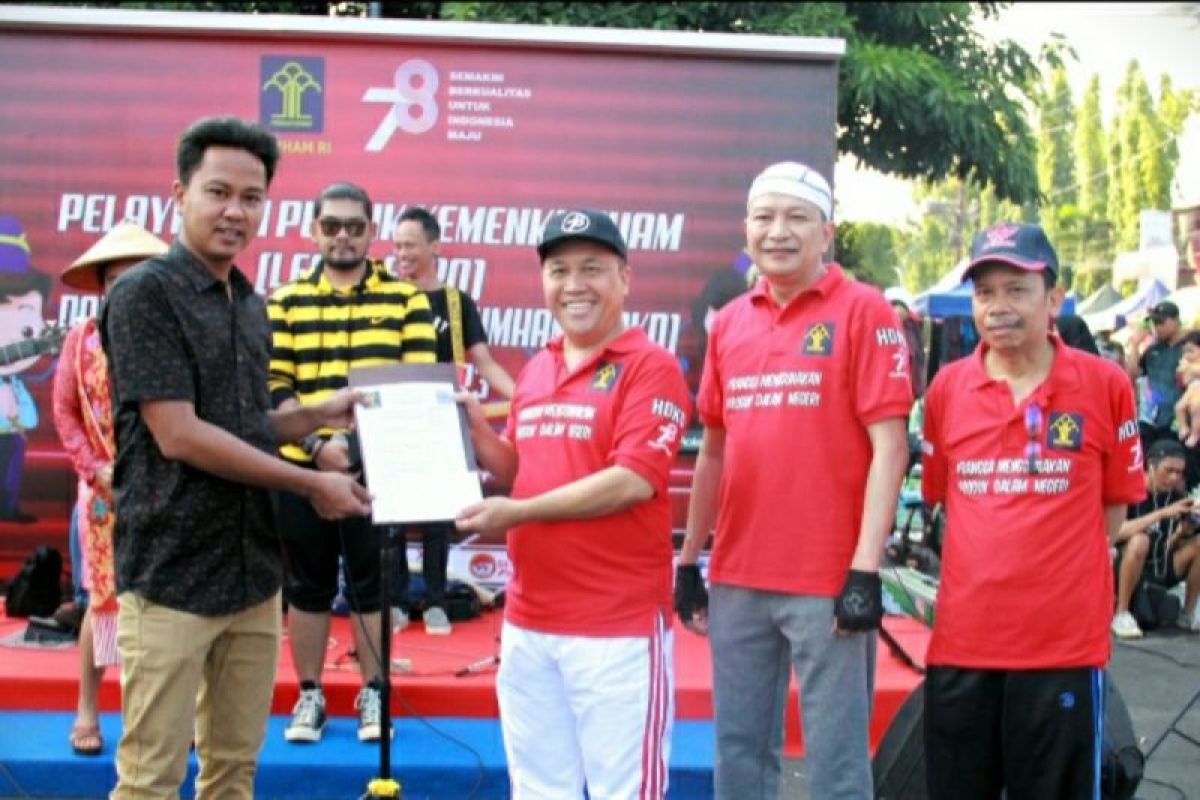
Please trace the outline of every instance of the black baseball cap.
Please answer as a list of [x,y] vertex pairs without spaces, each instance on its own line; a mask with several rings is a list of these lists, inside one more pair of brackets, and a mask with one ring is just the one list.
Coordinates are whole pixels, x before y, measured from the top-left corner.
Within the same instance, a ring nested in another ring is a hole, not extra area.
[[585,240],[599,244],[611,250],[623,259],[627,258],[626,244],[617,226],[607,213],[591,210],[581,209],[555,212],[547,221],[543,229],[541,240],[537,247],[539,258],[544,261],[555,247],[565,242],[573,240]]
[[1178,440],[1167,438],[1157,440],[1151,444],[1148,450],[1146,460],[1149,462],[1158,462],[1165,458],[1177,458],[1186,460],[1186,452],[1184,447]]
[[1152,307],[1149,312],[1149,317],[1155,321],[1160,321],[1164,319],[1171,318],[1178,319],[1180,315],[1180,311],[1178,307],[1175,303],[1164,300]]
[[1047,272],[1056,278],[1059,267],[1056,253],[1040,225],[1001,222],[976,235],[972,243],[969,263],[963,274],[963,280],[968,280],[976,267],[988,263],[999,263],[1034,272]]

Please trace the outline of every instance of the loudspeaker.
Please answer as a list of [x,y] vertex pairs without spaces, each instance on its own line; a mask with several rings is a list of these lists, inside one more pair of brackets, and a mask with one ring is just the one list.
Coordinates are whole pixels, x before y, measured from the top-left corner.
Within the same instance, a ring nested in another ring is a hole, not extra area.
[[[872,764],[876,800],[927,800],[923,730],[924,698],[923,681],[915,688],[899,709],[881,740]],[[1129,712],[1111,676],[1106,672],[1103,733],[1101,756],[1101,797],[1105,800],[1130,800],[1142,778],[1145,759],[1137,744]]]
[[897,712],[879,744],[872,765],[874,788],[876,800],[927,800],[925,769],[925,754],[923,734],[924,699],[923,680],[913,690]]

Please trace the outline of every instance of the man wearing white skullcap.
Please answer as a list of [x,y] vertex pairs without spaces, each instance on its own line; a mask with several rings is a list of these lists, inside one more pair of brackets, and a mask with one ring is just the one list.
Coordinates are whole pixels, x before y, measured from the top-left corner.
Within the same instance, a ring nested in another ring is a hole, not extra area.
[[822,214],[825,221],[832,221],[832,193],[828,183],[817,171],[797,162],[780,162],[767,168],[754,180],[749,191],[748,202],[763,194],[773,193],[805,200],[814,205]]
[[[832,195],[826,178],[804,164],[785,162],[769,166],[750,184],[746,222],[747,249],[762,277],[753,289],[722,308],[712,325],[697,406],[705,430],[694,476],[687,531],[676,576],[676,609],[685,626],[710,637],[714,673],[715,785],[717,798],[775,799],[778,794],[783,715],[791,662],[802,694],[803,735],[813,797],[868,798],[873,796],[868,740],[877,633],[883,611],[878,569],[908,457],[905,422],[912,402],[907,346],[890,306],[877,290],[853,280],[822,256],[833,242]],[[708,577],[712,585],[711,609],[696,559],[716,523]]]

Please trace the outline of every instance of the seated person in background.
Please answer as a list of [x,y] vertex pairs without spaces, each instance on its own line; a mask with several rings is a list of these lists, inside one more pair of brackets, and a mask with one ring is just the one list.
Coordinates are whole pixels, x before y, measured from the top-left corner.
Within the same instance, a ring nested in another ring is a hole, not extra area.
[[1184,447],[1177,441],[1165,439],[1152,444],[1146,459],[1147,498],[1141,503],[1129,506],[1127,520],[1121,527],[1114,542],[1118,552],[1116,564],[1117,603],[1111,631],[1120,639],[1134,639],[1142,637],[1142,631],[1129,609],[1131,599],[1140,580],[1147,580],[1168,589],[1186,580],[1184,605],[1177,621],[1179,627],[1192,632],[1200,632],[1200,621],[1196,616],[1197,597],[1200,592],[1200,540],[1196,539],[1197,526],[1190,517],[1193,501],[1183,493],[1183,475],[1185,467]]

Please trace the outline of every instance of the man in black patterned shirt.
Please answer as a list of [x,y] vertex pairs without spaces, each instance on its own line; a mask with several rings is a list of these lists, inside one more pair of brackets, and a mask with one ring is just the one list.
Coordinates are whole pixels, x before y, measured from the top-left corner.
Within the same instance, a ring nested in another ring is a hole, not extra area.
[[232,261],[255,237],[278,156],[276,139],[259,126],[228,117],[198,120],[180,137],[173,194],[183,225],[169,252],[135,266],[114,284],[101,318],[101,334],[111,373],[117,453],[113,483],[117,521],[114,533],[123,730],[116,758],[118,782],[111,798],[176,798],[186,773],[189,743],[194,735],[200,767],[195,786],[197,798],[251,798],[257,756],[265,731],[279,649],[282,560],[267,489],[286,489],[308,497],[323,517],[336,518],[367,513],[366,491],[349,475],[301,469],[274,456],[279,441],[296,441],[322,425],[347,425],[355,396],[347,390],[320,403],[272,413],[267,385],[270,333],[263,301]]

